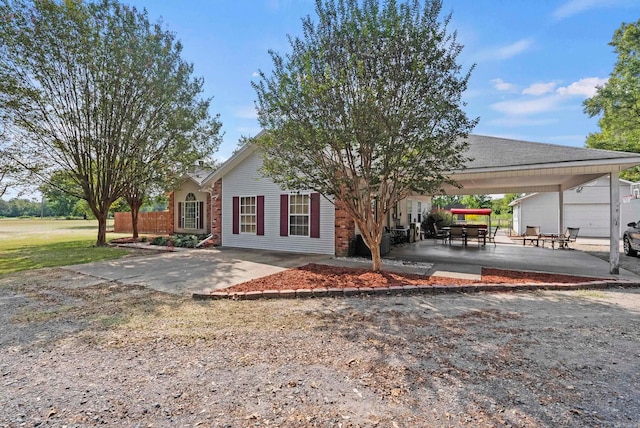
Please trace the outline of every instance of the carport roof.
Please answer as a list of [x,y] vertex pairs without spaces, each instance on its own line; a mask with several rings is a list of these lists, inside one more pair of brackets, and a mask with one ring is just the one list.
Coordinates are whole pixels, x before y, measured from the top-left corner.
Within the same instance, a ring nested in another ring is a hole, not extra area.
[[638,158],[639,154],[614,151],[583,148],[494,137],[477,135],[470,135],[467,139],[469,146],[468,156],[473,159],[466,164],[466,169],[489,168],[501,168],[517,166],[530,166],[571,162],[598,161],[606,159],[615,159]]
[[452,171],[450,177],[464,187],[445,186],[446,194],[472,194],[554,192],[565,190],[614,172],[618,172],[640,164],[640,155],[636,153],[581,148],[477,135],[471,135],[467,138],[468,148],[466,154],[470,159],[463,170]]

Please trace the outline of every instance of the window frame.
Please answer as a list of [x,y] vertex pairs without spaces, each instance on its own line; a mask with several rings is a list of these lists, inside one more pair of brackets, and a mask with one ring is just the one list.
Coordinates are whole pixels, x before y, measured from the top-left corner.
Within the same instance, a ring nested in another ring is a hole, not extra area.
[[[245,195],[243,196],[238,196],[238,230],[239,234],[252,235],[257,235],[258,223],[258,212],[257,195]],[[253,206],[253,212],[243,213],[243,207],[250,207]],[[250,226],[253,225],[253,231],[245,231],[243,230],[245,226]],[[243,220],[249,219],[253,217],[253,222],[244,223]],[[247,200],[252,200],[253,204],[244,204],[242,203]]]
[[[198,230],[200,222],[200,205],[195,193],[189,192],[186,196],[183,205],[183,211],[182,228],[186,230]],[[190,196],[194,198],[190,200]],[[191,216],[191,212],[193,215]]]
[[[288,236],[303,237],[310,237],[311,229],[311,193],[290,193],[288,196],[288,213],[287,217],[288,225]],[[306,224],[292,224],[292,217],[301,218],[306,218]],[[306,207],[306,213],[292,212],[292,206],[299,207]],[[299,228],[301,227],[306,229],[306,234],[293,233],[292,227]],[[306,203],[293,203],[294,199],[301,198],[306,198]]]

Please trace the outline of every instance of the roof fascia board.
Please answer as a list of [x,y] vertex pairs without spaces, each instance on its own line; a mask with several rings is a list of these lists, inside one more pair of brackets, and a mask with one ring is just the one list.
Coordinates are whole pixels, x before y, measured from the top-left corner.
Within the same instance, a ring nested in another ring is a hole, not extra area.
[[633,166],[640,165],[640,157],[623,157],[625,158],[588,160],[564,162],[537,164],[512,166],[502,167],[472,168],[458,170],[454,170],[449,173],[452,175],[478,173],[485,173],[509,171],[528,170],[534,169],[538,170],[554,168],[567,168],[578,167],[601,166],[606,166],[615,167],[614,170],[623,170]]

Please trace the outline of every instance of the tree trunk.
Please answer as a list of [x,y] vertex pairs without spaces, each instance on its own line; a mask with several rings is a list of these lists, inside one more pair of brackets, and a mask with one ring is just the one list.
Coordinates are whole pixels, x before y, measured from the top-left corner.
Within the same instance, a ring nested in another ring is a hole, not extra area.
[[138,236],[138,215],[140,212],[140,208],[141,204],[134,204],[131,208],[131,227],[133,230],[133,238],[137,238]]
[[98,235],[97,239],[96,246],[100,247],[101,246],[106,246],[106,230],[107,214],[96,212],[94,212],[98,221]]
[[374,245],[370,248],[372,259],[372,270],[376,272],[378,272],[381,270],[382,266],[380,250],[380,245],[378,244],[379,245]]
[[138,233],[138,220],[139,208],[133,208],[132,206],[131,210],[132,226],[132,236],[134,239],[138,238],[139,234]]
[[125,198],[131,210],[132,227],[133,239],[138,238],[138,226],[139,212],[144,200],[144,193],[136,189],[129,189],[125,194]]
[[382,232],[377,233],[377,236],[372,236],[372,233],[364,228],[359,226],[363,240],[367,246],[370,250],[372,258],[372,271],[378,272],[382,270],[382,264],[380,250],[380,244],[382,237]]

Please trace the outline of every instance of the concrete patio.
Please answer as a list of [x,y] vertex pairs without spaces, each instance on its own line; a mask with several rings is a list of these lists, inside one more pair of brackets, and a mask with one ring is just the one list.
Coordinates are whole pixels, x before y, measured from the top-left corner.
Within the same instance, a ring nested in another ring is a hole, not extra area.
[[[484,246],[471,241],[466,247],[460,241],[443,244],[441,240],[425,240],[393,247],[391,251],[385,258],[399,260],[433,263],[434,267],[430,273],[437,271],[479,274],[482,267],[488,267],[521,271],[533,271],[605,278],[629,279],[635,281],[640,279],[638,275],[620,268],[620,275],[613,275],[609,273],[609,262],[575,249],[553,249],[549,246],[522,245],[522,241],[512,240],[506,236],[497,235],[496,244],[488,243]],[[605,245],[609,241],[603,239],[599,240],[583,238],[582,243],[589,241]]]

